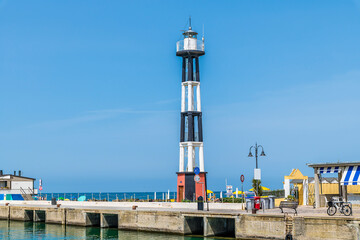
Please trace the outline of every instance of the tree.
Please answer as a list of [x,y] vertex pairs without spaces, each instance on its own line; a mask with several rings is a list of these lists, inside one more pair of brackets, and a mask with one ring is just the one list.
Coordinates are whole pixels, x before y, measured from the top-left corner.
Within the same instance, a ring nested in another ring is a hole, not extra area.
[[261,185],[261,180],[257,180],[253,179],[252,182],[252,186],[254,190],[256,196],[262,196],[263,193]]

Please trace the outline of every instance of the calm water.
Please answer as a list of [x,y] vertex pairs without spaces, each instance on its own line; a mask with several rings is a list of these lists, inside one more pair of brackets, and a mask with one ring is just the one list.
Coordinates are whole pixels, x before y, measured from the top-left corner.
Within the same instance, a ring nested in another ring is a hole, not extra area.
[[150,239],[151,240],[186,240],[219,239],[219,238],[186,237],[182,236],[157,233],[140,232],[134,231],[122,231],[115,229],[110,229],[85,227],[67,226],[54,224],[50,224],[30,222],[0,220],[0,239],[12,240],[13,239],[44,239],[48,240],[61,239],[104,239],[108,240],[112,239],[133,240],[133,239],[140,240]]

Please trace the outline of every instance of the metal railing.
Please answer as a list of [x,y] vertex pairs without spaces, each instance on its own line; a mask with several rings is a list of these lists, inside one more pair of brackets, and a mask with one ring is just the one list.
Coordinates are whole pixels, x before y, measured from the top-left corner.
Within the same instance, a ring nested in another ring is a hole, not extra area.
[[26,193],[25,189],[24,190],[21,186],[20,188],[20,191],[22,196],[24,199],[25,200],[33,200],[32,194],[34,194],[34,192],[30,187],[27,189],[26,190],[29,190],[29,193]]
[[[35,194],[33,188],[32,190],[29,186],[28,189],[23,189],[21,186],[19,189],[22,195],[23,194],[27,194],[34,195]],[[15,190],[17,189],[13,189],[11,190]]]
[[31,189],[29,186],[28,189],[30,193],[30,194],[34,195],[35,193],[34,194],[34,189]]
[[199,51],[204,51],[204,42],[200,40],[195,39],[191,39],[191,41],[187,40],[181,40],[177,42],[176,47],[177,52],[182,51],[192,50]]
[[26,195],[26,192],[25,191],[21,186],[20,189],[21,194]]

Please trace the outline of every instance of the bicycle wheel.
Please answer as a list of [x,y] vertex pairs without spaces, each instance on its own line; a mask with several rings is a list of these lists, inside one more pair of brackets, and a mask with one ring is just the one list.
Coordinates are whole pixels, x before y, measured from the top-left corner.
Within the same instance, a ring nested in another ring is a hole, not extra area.
[[342,207],[342,211],[345,216],[350,216],[352,214],[352,210],[350,206],[348,205],[343,205]]
[[336,212],[337,208],[336,210],[336,207],[332,206],[333,207],[329,207],[328,206],[327,213],[329,216],[333,216]]

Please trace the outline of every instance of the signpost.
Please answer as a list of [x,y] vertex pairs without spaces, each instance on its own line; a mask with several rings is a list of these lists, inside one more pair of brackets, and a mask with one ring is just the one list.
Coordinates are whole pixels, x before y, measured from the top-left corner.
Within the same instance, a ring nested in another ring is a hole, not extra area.
[[245,181],[244,175],[241,175],[240,179],[242,184],[242,188],[241,192],[242,190],[242,195],[243,201],[241,202],[243,202],[242,206],[242,210],[244,210],[244,204],[245,200],[244,196],[243,185],[244,179]]
[[232,196],[233,192],[233,186],[231,185],[226,185],[226,196],[228,197]]
[[43,188],[42,187],[42,179],[39,179],[39,185],[40,197],[40,201],[41,199],[41,192]]

